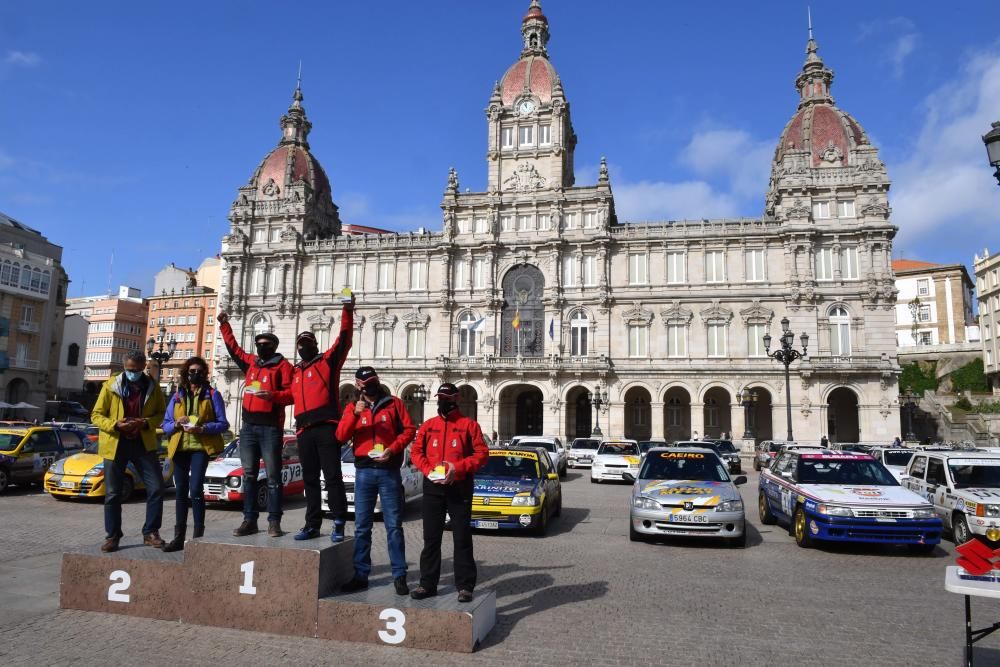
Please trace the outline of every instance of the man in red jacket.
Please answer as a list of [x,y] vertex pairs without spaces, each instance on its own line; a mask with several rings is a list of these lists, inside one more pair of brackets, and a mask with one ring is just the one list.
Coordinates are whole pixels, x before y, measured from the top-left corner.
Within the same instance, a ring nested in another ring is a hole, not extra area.
[[400,470],[406,446],[413,440],[416,429],[402,400],[383,390],[375,369],[365,365],[355,373],[355,382],[359,394],[355,403],[347,407],[337,429],[337,440],[344,442],[352,439],[356,470],[354,491],[355,519],[354,548],[354,576],[341,590],[347,593],[367,589],[371,566],[372,529],[376,499],[380,497],[395,590],[398,595],[408,595],[405,543],[402,524],[402,511],[405,501]]
[[334,516],[334,526],[330,541],[343,543],[347,512],[346,494],[341,471],[341,443],[336,437],[336,430],[341,417],[339,397],[340,373],[353,341],[353,314],[355,302],[353,297],[342,308],[340,332],[333,345],[324,353],[320,353],[315,335],[310,331],[301,332],[296,339],[296,346],[301,360],[295,367],[290,389],[279,393],[277,400],[283,404],[294,403],[294,408],[299,453],[305,489],[306,503],[305,525],[293,538],[297,540],[319,538],[322,519],[322,504],[320,474],[322,469],[330,509]]
[[267,476],[268,500],[268,536],[279,538],[282,534],[280,523],[282,511],[281,459],[283,438],[284,406],[274,399],[277,393],[288,388],[292,380],[292,365],[277,350],[279,340],[273,333],[265,332],[255,336],[256,357],[244,351],[235,338],[227,312],[220,312],[217,319],[229,354],[246,377],[239,442],[239,449],[243,470],[243,482],[244,520],[234,533],[237,537],[258,533],[257,520],[259,515],[256,506],[260,460],[263,459]]
[[442,383],[436,395],[438,402],[438,415],[425,422],[418,431],[411,453],[412,462],[424,474],[423,491],[423,531],[424,545],[420,560],[420,585],[411,592],[411,597],[418,600],[437,595],[441,564],[441,546],[446,514],[450,515],[453,535],[455,579],[459,602],[472,602],[477,576],[473,550],[471,519],[474,474],[488,462],[489,451],[478,423],[462,415],[458,408],[458,389],[453,383]]

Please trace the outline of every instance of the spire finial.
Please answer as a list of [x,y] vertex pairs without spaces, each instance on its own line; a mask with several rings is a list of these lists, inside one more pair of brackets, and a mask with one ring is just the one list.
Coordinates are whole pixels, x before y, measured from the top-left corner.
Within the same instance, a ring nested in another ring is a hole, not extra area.
[[813,40],[813,29],[811,15],[811,6],[807,6],[808,28],[808,36],[809,40]]
[[300,58],[298,66],[297,80],[296,89],[299,90],[301,89],[302,71],[302,61]]
[[524,47],[522,51],[522,57],[530,55],[547,55],[546,46],[549,38],[548,21],[543,13],[538,0],[531,0],[529,8],[522,21],[522,35],[524,42]]

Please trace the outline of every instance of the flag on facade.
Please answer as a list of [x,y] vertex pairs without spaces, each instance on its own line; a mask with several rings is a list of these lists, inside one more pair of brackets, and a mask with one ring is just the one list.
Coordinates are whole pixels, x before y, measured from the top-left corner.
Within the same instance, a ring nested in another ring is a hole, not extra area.
[[476,331],[480,330],[485,323],[487,319],[486,317],[482,317],[467,327],[472,331]]
[[549,332],[550,340],[554,340],[554,319],[550,319],[550,323]]
[[519,313],[519,307],[515,314],[515,316],[512,322],[512,328],[519,331],[521,323]]

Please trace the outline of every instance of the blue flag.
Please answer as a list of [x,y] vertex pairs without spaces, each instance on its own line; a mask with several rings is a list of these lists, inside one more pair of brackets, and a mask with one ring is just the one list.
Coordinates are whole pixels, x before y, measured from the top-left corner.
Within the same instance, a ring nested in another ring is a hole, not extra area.
[[550,319],[549,335],[551,340],[554,340],[554,319]]

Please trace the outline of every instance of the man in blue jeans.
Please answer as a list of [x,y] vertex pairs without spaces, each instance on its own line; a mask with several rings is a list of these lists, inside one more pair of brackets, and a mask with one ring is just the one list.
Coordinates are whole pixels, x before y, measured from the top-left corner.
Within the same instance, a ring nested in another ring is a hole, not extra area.
[[376,500],[380,497],[395,590],[398,595],[409,594],[402,517],[404,498],[400,470],[407,446],[413,439],[416,429],[403,402],[383,389],[374,368],[367,366],[357,370],[355,380],[358,396],[354,404],[346,408],[337,429],[337,440],[343,442],[352,440],[355,457],[355,494],[354,577],[341,588],[344,593],[367,589],[371,567],[371,540]]

